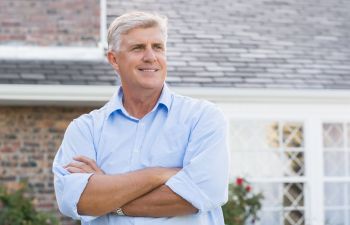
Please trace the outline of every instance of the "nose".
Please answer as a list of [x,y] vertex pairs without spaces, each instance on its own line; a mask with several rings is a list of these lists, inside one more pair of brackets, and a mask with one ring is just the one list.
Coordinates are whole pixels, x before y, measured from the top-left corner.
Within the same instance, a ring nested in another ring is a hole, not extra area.
[[156,55],[153,49],[151,48],[147,48],[144,52],[143,61],[145,62],[152,63],[156,61]]

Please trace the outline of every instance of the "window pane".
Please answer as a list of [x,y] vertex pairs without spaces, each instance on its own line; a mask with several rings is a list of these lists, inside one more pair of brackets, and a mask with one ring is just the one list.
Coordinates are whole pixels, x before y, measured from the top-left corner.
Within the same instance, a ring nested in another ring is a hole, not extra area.
[[327,176],[344,176],[345,174],[345,152],[341,151],[335,151],[337,152],[331,151],[333,152],[324,152],[324,174]]
[[344,211],[327,210],[325,214],[325,225],[346,225],[345,222]]
[[252,186],[256,188],[256,191],[261,192],[264,194],[264,198],[262,204],[263,202],[264,207],[270,208],[274,208],[281,207],[283,203],[282,200],[283,199],[279,196],[283,196],[283,188],[281,184],[279,183],[253,183],[253,185]]
[[301,123],[294,123],[290,122],[292,123],[285,123],[283,126],[283,146],[285,147],[296,148],[303,147],[304,145],[303,131],[303,127]]
[[276,211],[269,211],[262,213],[262,214],[260,218],[259,224],[264,225],[280,225],[282,220],[282,216],[280,212]]
[[327,123],[323,124],[323,139],[324,147],[327,148],[341,148],[344,146],[343,129],[343,125],[340,123]]
[[282,216],[280,212],[270,211],[263,213],[260,218],[261,219],[259,224],[264,225],[279,225],[281,224],[280,220],[281,221]]
[[284,155],[283,159],[284,163],[284,170],[285,176],[303,176],[304,174],[304,153],[302,152],[285,152]]
[[347,175],[350,176],[350,152],[348,152],[347,155],[348,160],[347,163],[348,171]]
[[252,151],[247,152],[239,151],[231,155],[231,165],[232,177],[241,176],[243,175],[253,177],[272,177],[295,176],[304,176],[304,152],[289,152],[267,151],[256,152]]
[[269,151],[261,152],[251,151],[247,152],[239,151],[231,154],[232,159],[231,160],[231,172],[232,178],[238,176],[261,177],[278,177],[283,176],[284,172],[284,167],[286,167],[282,158],[281,160],[281,153],[277,152]]
[[283,206],[291,207],[295,207],[304,206],[303,184],[301,183],[287,183],[285,184],[284,185],[284,191]]
[[[348,183],[347,187],[348,185],[348,190],[347,194],[348,198],[348,202],[347,203],[350,211],[350,183]],[[349,216],[349,220],[350,218],[350,214],[348,214]]]
[[303,225],[305,224],[304,213],[305,212],[297,210],[293,210],[291,211],[286,211],[284,217],[284,225]]
[[350,138],[350,123],[348,123],[347,126],[347,141],[348,139],[347,143],[348,151],[350,148],[350,140],[349,142]]
[[326,195],[324,196],[325,202],[325,206],[339,206],[344,207],[346,203],[345,202],[345,193],[346,187],[344,183],[325,183],[324,194]]
[[260,151],[264,150],[275,149],[279,147],[279,127],[276,122],[254,121],[234,121],[230,124],[231,136],[231,145],[233,148],[233,150],[250,151]]

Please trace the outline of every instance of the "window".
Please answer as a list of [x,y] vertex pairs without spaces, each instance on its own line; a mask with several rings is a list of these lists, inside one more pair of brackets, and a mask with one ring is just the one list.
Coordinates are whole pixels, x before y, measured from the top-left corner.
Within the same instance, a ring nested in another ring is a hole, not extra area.
[[350,184],[349,180],[350,174],[350,123],[333,122],[331,123],[323,123],[322,130],[323,128],[323,143],[324,165],[324,202],[325,218],[324,225],[350,225]]
[[233,98],[232,102],[220,104],[230,124],[231,172],[231,182],[238,176],[242,176],[252,184],[253,191],[262,191],[265,197],[263,201],[263,208],[260,215],[261,219],[256,225],[350,225],[350,114],[349,93],[343,94],[332,93],[328,96],[326,92],[308,94],[296,93],[288,95],[281,101],[284,92],[266,94],[258,92],[253,98],[250,94],[241,98],[237,97]]
[[278,121],[256,120],[242,120],[232,119],[230,123],[231,144],[232,152],[231,166],[232,176],[243,176],[253,183],[253,187],[264,193],[263,210],[261,214],[261,220],[259,224],[277,225],[281,224],[288,225],[301,225],[305,224],[305,214],[304,179],[305,174],[304,143],[304,126],[302,122],[296,121]]

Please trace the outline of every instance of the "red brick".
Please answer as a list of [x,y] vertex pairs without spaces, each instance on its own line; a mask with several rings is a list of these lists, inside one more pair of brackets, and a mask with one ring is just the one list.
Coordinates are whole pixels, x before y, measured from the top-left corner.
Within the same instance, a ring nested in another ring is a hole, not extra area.
[[[69,0],[52,1],[42,0],[17,1],[7,0],[1,1],[0,24],[0,42],[10,42],[17,41],[40,46],[55,46],[59,45],[74,46],[97,46],[99,40],[100,8],[100,4],[98,0],[77,0],[73,1]],[[65,32],[57,32],[58,27]],[[78,29],[82,27],[86,28],[87,26],[92,29]],[[90,38],[82,38],[87,36]]]

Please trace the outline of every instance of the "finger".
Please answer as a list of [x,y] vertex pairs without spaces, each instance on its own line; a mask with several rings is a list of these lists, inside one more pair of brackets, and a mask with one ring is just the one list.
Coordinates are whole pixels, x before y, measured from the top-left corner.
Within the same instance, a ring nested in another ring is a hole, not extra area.
[[95,172],[90,166],[84,163],[76,162],[72,162],[70,163],[65,167],[72,167],[82,170],[84,172],[88,173]]
[[73,159],[80,162],[84,163],[84,164],[89,166],[90,172],[92,169],[92,172],[100,174],[105,174],[103,170],[100,169],[97,165],[96,161],[85,156],[80,155],[73,158]]
[[66,170],[70,172],[71,173],[86,173],[81,169],[76,167],[72,167],[68,166],[70,167],[66,167]]
[[67,165],[65,166],[68,167],[72,167],[83,168],[84,164],[85,165],[87,164],[80,162],[72,162]]
[[79,155],[81,156],[77,156],[73,158],[74,160],[82,162],[88,165],[93,169],[96,171],[97,171],[101,170],[97,167],[96,161],[85,156]]

